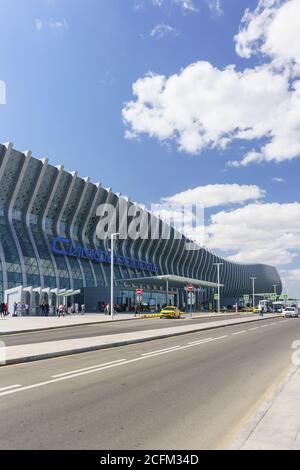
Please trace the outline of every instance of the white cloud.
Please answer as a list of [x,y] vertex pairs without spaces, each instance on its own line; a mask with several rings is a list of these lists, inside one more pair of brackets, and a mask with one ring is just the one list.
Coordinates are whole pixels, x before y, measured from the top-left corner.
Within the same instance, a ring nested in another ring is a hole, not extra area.
[[49,26],[53,31],[57,32],[61,32],[69,29],[69,26],[66,20],[67,19],[59,20],[55,20],[53,19],[49,21]]
[[42,20],[37,18],[35,21],[35,25],[37,30],[40,31],[42,30],[43,26],[43,22]]
[[240,159],[228,163],[233,167],[246,166],[253,162],[290,160],[300,155],[300,80],[296,73],[298,62],[300,71],[300,37],[298,32],[300,9],[297,15],[300,0],[261,0],[255,12],[246,11],[239,34],[235,37],[238,54],[248,57],[253,51],[268,54],[269,62],[256,67],[237,72],[233,64],[221,70],[207,62],[201,61],[191,64],[178,73],[168,77],[151,73],[133,83],[134,99],[126,104],[123,110],[124,121],[127,126],[127,136],[133,137],[142,134],[147,134],[162,141],[174,141],[180,151],[198,155],[206,148],[216,148],[223,149],[234,141],[251,141],[254,148]]
[[208,5],[210,10],[214,16],[219,16],[223,14],[223,8],[222,10],[221,0],[206,0],[206,1]]
[[254,12],[246,11],[242,21],[239,33],[235,36],[236,48],[237,53],[241,56],[247,58],[254,54],[261,53],[271,57],[274,63],[277,67],[296,66],[296,69],[299,73],[300,61],[300,43],[299,36],[300,0],[260,0],[258,6]]
[[251,263],[255,262],[276,265],[286,265],[294,261],[296,257],[300,254],[300,203],[288,203],[284,204],[274,203],[255,203],[230,211],[222,211],[215,214],[211,217],[211,222],[206,228],[207,240],[206,244],[209,249],[217,249],[226,251],[232,253],[227,257],[231,260],[236,262]]
[[35,21],[35,26],[37,31],[40,31],[46,28],[50,28],[52,31],[57,32],[61,32],[65,31],[69,29],[69,26],[66,20],[67,19],[60,20],[56,20],[52,19],[48,21],[43,21],[42,19],[38,18]]
[[160,7],[165,4],[167,3],[179,5],[183,12],[196,12],[199,10],[198,9],[195,5],[194,0],[152,0],[153,5],[156,6]]
[[257,200],[265,196],[265,191],[255,185],[224,184],[209,184],[211,185],[201,186],[167,197],[163,198],[163,201],[172,204],[199,204],[209,208],[223,205],[234,204],[240,204],[250,200]]
[[291,269],[283,269],[279,270],[279,273],[281,277],[283,284],[283,292],[287,292],[288,293],[290,298],[300,298],[300,269],[298,268],[293,268]]
[[284,178],[280,177],[275,177],[271,179],[276,182],[281,183],[285,181]]
[[167,35],[171,35],[178,36],[179,33],[176,28],[173,27],[167,24],[161,23],[154,27],[150,33],[150,36],[153,37],[160,39],[166,36]]
[[133,90],[136,99],[127,103],[123,110],[123,117],[132,134],[137,135],[145,133],[162,141],[169,140],[175,141],[179,150],[194,154],[199,153],[208,147],[224,148],[234,140],[244,139],[249,141],[268,136],[270,141],[257,152],[247,156],[242,164],[247,164],[251,161],[260,159],[280,161],[298,156],[300,149],[299,133],[300,125],[300,82],[294,84],[294,90],[289,90],[289,83],[285,75],[277,74],[267,65],[237,73],[232,65],[220,71],[209,63],[201,61],[190,65],[178,73],[168,78],[162,75],[150,74],[134,83]]
[[5,105],[6,103],[6,89],[5,82],[1,80],[0,81],[0,105]]

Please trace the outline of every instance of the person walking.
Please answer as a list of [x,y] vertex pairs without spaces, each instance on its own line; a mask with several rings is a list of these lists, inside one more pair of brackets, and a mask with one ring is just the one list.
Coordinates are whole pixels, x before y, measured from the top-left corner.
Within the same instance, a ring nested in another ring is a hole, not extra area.
[[45,316],[48,316],[49,315],[50,307],[48,302],[46,302],[45,307]]
[[110,304],[108,303],[105,308],[105,314],[110,315]]
[[81,314],[84,315],[85,313],[85,304],[82,304],[81,307]]
[[28,318],[29,315],[29,305],[27,304],[25,304],[25,313]]
[[21,302],[18,302],[17,307],[17,316],[22,316],[22,306]]
[[18,314],[16,313],[17,311],[17,302],[14,302],[13,307],[13,315],[14,317]]
[[1,319],[4,315],[5,310],[5,306],[4,302],[1,302],[0,307]]
[[64,309],[64,305],[62,304],[60,304],[58,308],[58,317],[63,316],[65,316]]

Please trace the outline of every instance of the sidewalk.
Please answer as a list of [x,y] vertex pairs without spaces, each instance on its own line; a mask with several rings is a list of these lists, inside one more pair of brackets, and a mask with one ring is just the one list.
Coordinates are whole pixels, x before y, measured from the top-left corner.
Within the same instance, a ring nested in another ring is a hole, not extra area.
[[261,406],[255,416],[242,430],[226,449],[251,450],[300,450],[300,368],[294,366],[276,392],[267,400]]
[[[62,317],[51,316],[47,317],[43,316],[19,317],[10,317],[0,318],[0,336],[6,334],[13,334],[48,329],[93,324],[112,321],[110,315],[100,314],[93,314],[86,313],[85,315],[73,314],[68,316]],[[213,318],[216,316],[225,316],[232,315],[232,313],[221,313],[193,312],[193,318]],[[139,319],[139,317],[135,317],[134,313],[121,313],[114,315],[114,321],[135,320]],[[184,315],[189,318],[189,312]]]
[[190,324],[144,331],[139,331],[92,337],[71,339],[30,344],[5,347],[5,341],[0,348],[0,359],[2,356],[2,364],[6,365],[44,359],[85,352],[126,345],[159,339],[182,335],[188,333],[202,331],[234,325],[267,320],[277,316],[270,314],[263,317],[257,316],[243,318],[219,320],[203,323],[194,323],[191,319]]

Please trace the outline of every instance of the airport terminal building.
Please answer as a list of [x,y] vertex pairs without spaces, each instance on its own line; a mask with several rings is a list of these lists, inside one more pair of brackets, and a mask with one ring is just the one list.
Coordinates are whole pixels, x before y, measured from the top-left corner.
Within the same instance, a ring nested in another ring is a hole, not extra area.
[[[110,301],[110,239],[102,240],[96,235],[99,222],[98,207],[106,203],[122,209],[118,214],[118,227],[128,223],[128,212],[124,209],[135,205],[146,220],[153,216],[147,209],[140,207],[126,197],[80,176],[75,172],[67,172],[63,166],[53,166],[45,159],[34,158],[30,152],[21,152],[14,149],[12,143],[0,145],[0,298],[5,299],[5,293],[15,288],[23,289],[28,304],[37,305],[45,298],[54,306],[60,295],[84,303],[87,311],[98,311],[101,303]],[[195,287],[195,309],[213,302],[217,286],[217,271],[214,263],[223,263],[220,273],[222,305],[229,304],[252,292],[251,277],[255,277],[255,293],[273,292],[273,285],[277,285],[277,294],[282,292],[281,280],[275,267],[261,264],[247,265],[230,262],[215,255],[203,248],[185,250],[187,240],[185,236],[178,237],[177,229],[169,226],[169,238],[119,239],[115,243],[114,269],[115,303],[130,307],[136,302],[135,291],[137,287],[143,287],[143,302],[161,305],[166,302],[181,305],[186,303],[186,283],[192,283]],[[164,229],[165,222],[157,217],[156,221],[160,234]]]

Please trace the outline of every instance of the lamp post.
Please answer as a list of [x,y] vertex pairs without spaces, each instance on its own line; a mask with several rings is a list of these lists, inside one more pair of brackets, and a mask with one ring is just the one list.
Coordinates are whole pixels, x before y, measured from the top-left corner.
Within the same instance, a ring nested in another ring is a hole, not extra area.
[[111,320],[113,320],[114,310],[113,296],[114,290],[113,292],[114,286],[114,275],[113,277],[114,271],[114,237],[116,237],[120,234],[118,233],[112,233],[111,236],[111,302],[110,306],[111,312]]
[[254,277],[250,277],[250,278],[252,281],[252,287],[253,299],[252,304],[253,302],[253,310],[254,312],[255,304],[255,280],[258,278]]
[[218,285],[218,313],[220,313],[220,266],[223,266],[223,263],[217,262],[219,263],[213,263],[214,266],[217,266]]

